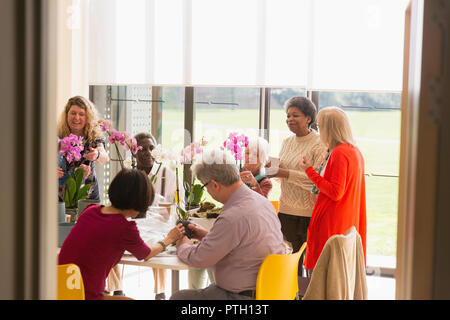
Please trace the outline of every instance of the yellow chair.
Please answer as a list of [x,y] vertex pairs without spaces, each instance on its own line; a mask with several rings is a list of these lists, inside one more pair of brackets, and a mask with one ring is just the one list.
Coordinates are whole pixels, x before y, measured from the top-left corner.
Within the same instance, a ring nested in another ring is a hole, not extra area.
[[58,282],[57,291],[57,300],[85,300],[85,293],[83,281],[82,277],[81,272],[78,266],[74,264],[66,264],[62,265],[57,265],[57,284]]
[[300,258],[306,247],[306,241],[297,253],[283,255],[273,254],[267,256],[262,263],[257,276],[256,287],[256,300],[294,300],[299,289],[298,286],[298,263]]
[[279,208],[279,201],[271,201],[271,202],[274,207],[277,214],[278,214]]

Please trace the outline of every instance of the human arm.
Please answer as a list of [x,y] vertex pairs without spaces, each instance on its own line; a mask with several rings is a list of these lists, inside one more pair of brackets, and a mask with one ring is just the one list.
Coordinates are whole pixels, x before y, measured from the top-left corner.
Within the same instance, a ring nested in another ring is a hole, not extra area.
[[[301,167],[297,161],[302,160],[298,158],[293,158],[295,159],[294,164],[291,164],[291,167],[285,169],[281,169],[279,174],[281,178],[285,178],[286,182],[309,192],[313,186],[313,184],[305,172]],[[320,165],[326,156],[327,151],[325,146],[322,143],[318,142],[307,152],[306,157],[310,161],[310,165],[317,169]],[[294,155],[290,155],[289,157],[291,160]]]
[[57,170],[57,175],[58,179],[62,178],[64,176],[64,172],[62,168],[58,167]]
[[90,148],[90,151],[85,156],[86,159],[90,161],[96,161],[97,163],[104,164],[108,161],[109,161],[109,159],[108,155],[105,150],[101,144],[100,144],[95,148]]
[[207,268],[214,265],[232,251],[241,242],[241,236],[247,231],[239,230],[239,224],[228,218],[222,217],[219,215],[212,228],[202,239],[199,244],[194,245],[192,241],[184,237],[177,242],[177,254],[180,259],[187,264],[197,268]]
[[185,231],[183,226],[180,222],[179,224],[169,231],[168,235],[162,240],[161,241],[162,243],[158,242],[158,243],[150,247],[151,251],[150,252],[144,259],[146,261],[151,258],[164,251],[166,247],[173,243],[174,243],[183,237]]
[[349,165],[348,160],[342,152],[334,150],[331,154],[328,161],[324,177],[317,173],[308,163],[307,159],[302,159],[301,167],[305,168],[305,172],[311,180],[317,187],[319,191],[334,201],[337,201],[341,199],[345,193]]

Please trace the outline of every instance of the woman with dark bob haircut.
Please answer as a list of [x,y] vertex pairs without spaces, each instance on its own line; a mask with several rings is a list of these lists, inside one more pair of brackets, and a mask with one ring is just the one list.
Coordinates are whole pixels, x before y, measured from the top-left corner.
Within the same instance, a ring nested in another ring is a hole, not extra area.
[[130,299],[123,296],[109,296],[104,294],[107,276],[112,268],[119,262],[125,251],[129,251],[139,260],[147,260],[165,250],[167,246],[179,240],[184,235],[184,227],[180,224],[172,229],[167,236],[156,244],[150,247],[142,240],[135,222],[127,219],[134,218],[141,212],[145,211],[153,201],[154,195],[153,188],[147,176],[138,170],[132,169],[122,169],[115,177],[109,187],[110,206],[96,205],[90,205],[82,213],[63,244],[58,259],[58,264],[74,263],[80,267],[85,289],[85,297],[92,300],[111,299]]
[[118,209],[133,209],[139,212],[145,212],[152,203],[155,196],[153,187],[149,180],[147,175],[143,174],[141,171],[132,169],[122,169],[116,176],[109,186],[108,195],[112,206]]

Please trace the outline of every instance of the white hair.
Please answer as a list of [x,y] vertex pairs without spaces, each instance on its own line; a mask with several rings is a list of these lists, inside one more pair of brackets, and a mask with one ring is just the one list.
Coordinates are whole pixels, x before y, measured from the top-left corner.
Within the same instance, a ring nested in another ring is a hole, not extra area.
[[268,162],[269,158],[269,154],[270,148],[269,144],[266,139],[265,139],[261,137],[253,137],[249,139],[248,147],[249,151],[249,162],[252,163],[256,163],[256,158],[258,154],[262,165],[264,165]]
[[239,170],[238,169],[234,158],[230,153],[219,149],[214,149],[210,150],[205,150],[201,157],[197,158],[191,168],[192,173],[203,183],[207,183],[211,180],[214,180],[226,186],[228,186],[240,180]]

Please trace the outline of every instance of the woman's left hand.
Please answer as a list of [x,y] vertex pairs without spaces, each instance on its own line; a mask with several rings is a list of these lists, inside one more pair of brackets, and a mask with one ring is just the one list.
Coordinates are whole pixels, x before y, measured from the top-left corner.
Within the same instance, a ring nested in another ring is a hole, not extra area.
[[90,148],[90,152],[89,153],[85,155],[85,158],[90,161],[92,161],[97,160],[100,154],[100,151],[97,149]]
[[305,157],[304,156],[300,162],[300,168],[304,171],[311,166],[311,162],[310,164],[309,160]]

